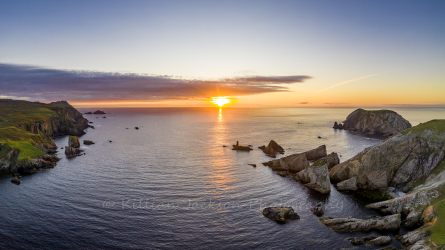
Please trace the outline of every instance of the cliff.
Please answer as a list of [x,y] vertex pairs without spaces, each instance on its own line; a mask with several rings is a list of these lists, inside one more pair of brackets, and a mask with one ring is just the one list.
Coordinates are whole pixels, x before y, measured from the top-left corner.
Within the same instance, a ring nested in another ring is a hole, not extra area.
[[58,158],[52,155],[58,147],[54,143],[53,137],[64,135],[81,135],[85,134],[83,130],[88,127],[88,121],[74,108],[70,105],[48,104],[14,100],[0,100],[0,172],[20,173],[33,172],[39,169],[51,167],[55,167]]
[[400,115],[393,111],[389,110],[370,110],[358,109],[349,114],[343,123],[342,128],[346,130],[355,131],[368,134],[394,135],[404,130],[412,127],[410,123]]
[[413,231],[400,236],[399,240],[410,249],[424,249],[435,248],[439,245],[445,245],[445,206],[442,202],[445,198],[445,120],[433,120],[406,130],[374,146],[367,148],[353,158],[334,167],[330,172],[330,180],[337,183],[338,190],[372,190],[384,193],[398,193],[402,196],[368,205],[368,207],[390,214],[402,214],[404,218],[404,225],[411,227],[421,227]]

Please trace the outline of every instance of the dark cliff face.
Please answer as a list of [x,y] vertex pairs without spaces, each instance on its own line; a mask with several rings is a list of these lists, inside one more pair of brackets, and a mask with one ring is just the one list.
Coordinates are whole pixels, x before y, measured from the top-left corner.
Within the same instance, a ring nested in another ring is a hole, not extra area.
[[41,169],[55,166],[58,158],[52,155],[57,148],[52,138],[64,135],[82,135],[86,133],[82,131],[88,127],[88,121],[73,107],[65,102],[54,104],[46,104],[35,102],[31,102],[7,100],[0,100],[0,117],[3,119],[0,122],[0,170],[8,170],[11,174],[20,173],[34,172]]
[[343,123],[343,129],[348,130],[355,131],[367,134],[394,135],[400,132],[412,127],[410,123],[405,119],[401,116],[395,112],[390,110],[371,110],[357,109],[349,115]]

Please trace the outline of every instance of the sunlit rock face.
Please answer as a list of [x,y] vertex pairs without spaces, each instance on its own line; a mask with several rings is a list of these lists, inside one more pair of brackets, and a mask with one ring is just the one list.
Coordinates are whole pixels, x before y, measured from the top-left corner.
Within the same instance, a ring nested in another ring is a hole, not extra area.
[[372,134],[393,135],[412,127],[410,123],[400,115],[393,111],[389,110],[371,110],[357,109],[349,115],[343,123],[342,129],[355,131],[367,134]]

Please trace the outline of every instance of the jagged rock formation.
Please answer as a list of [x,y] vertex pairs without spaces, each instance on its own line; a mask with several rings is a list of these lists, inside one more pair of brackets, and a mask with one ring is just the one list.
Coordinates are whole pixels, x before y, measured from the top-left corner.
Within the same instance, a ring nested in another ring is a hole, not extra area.
[[305,186],[324,194],[330,193],[331,189],[330,182],[328,167],[324,160],[319,160],[309,167],[308,167],[297,173],[294,177],[295,180],[302,182]]
[[295,213],[292,207],[266,207],[268,208],[264,208],[262,214],[266,217],[273,220],[280,222],[284,222],[288,220],[296,220],[300,218],[297,213]]
[[7,171],[14,175],[18,173],[32,173],[40,170],[46,168],[54,167],[59,159],[51,154],[56,152],[57,147],[52,137],[64,135],[80,135],[84,134],[83,130],[88,127],[88,122],[77,110],[67,103],[63,102],[56,102],[56,104],[46,104],[37,102],[33,102],[10,100],[0,100],[0,171]]
[[275,158],[277,153],[285,154],[284,153],[284,149],[273,140],[271,140],[266,148],[266,146],[263,146],[265,145],[258,147],[263,150],[264,153],[271,157]]
[[384,217],[374,218],[368,220],[351,218],[333,218],[321,217],[320,221],[337,232],[366,232],[372,230],[396,230],[400,228],[401,222],[401,214],[396,214],[394,215],[389,215]]
[[69,138],[68,145],[69,147],[78,148],[80,147],[80,142],[78,137],[76,136],[70,136]]
[[385,245],[390,244],[392,240],[391,239],[389,236],[382,236],[372,235],[368,235],[366,236],[360,237],[346,238],[352,243],[350,244],[357,245],[367,244],[374,245]]
[[360,153],[351,159],[336,166],[330,172],[330,178],[345,190],[365,189],[370,190],[386,190],[389,186],[394,187],[404,192],[409,192],[418,181],[427,178],[432,171],[444,160],[445,152],[443,149],[445,146],[445,120],[435,120],[416,126],[386,140],[379,144],[365,149]]
[[324,213],[323,208],[321,204],[318,204],[314,206],[315,207],[311,209],[311,211],[314,215],[318,216],[322,216]]
[[304,153],[309,161],[316,161],[322,158],[327,156],[326,145],[322,145],[317,148],[310,150]]
[[[375,134],[390,135],[394,135],[409,128],[411,128],[411,124],[405,119],[401,116],[395,112],[390,110],[371,110],[357,109],[350,114],[343,123],[343,129],[347,130],[356,131],[367,134]],[[336,127],[340,129],[341,124]],[[334,126],[335,129],[335,123]]]

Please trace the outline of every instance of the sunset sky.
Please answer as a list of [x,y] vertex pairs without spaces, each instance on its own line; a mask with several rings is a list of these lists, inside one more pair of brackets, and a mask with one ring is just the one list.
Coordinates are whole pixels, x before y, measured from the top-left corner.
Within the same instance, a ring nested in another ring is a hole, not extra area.
[[179,106],[212,106],[206,101],[215,96],[229,96],[237,100],[234,107],[376,106],[383,107],[412,105],[419,106],[445,106],[445,1],[411,1],[407,0],[361,1],[348,0],[306,1],[130,1],[12,1],[2,0],[0,4],[0,98],[22,99],[42,102],[67,100],[76,107]]

